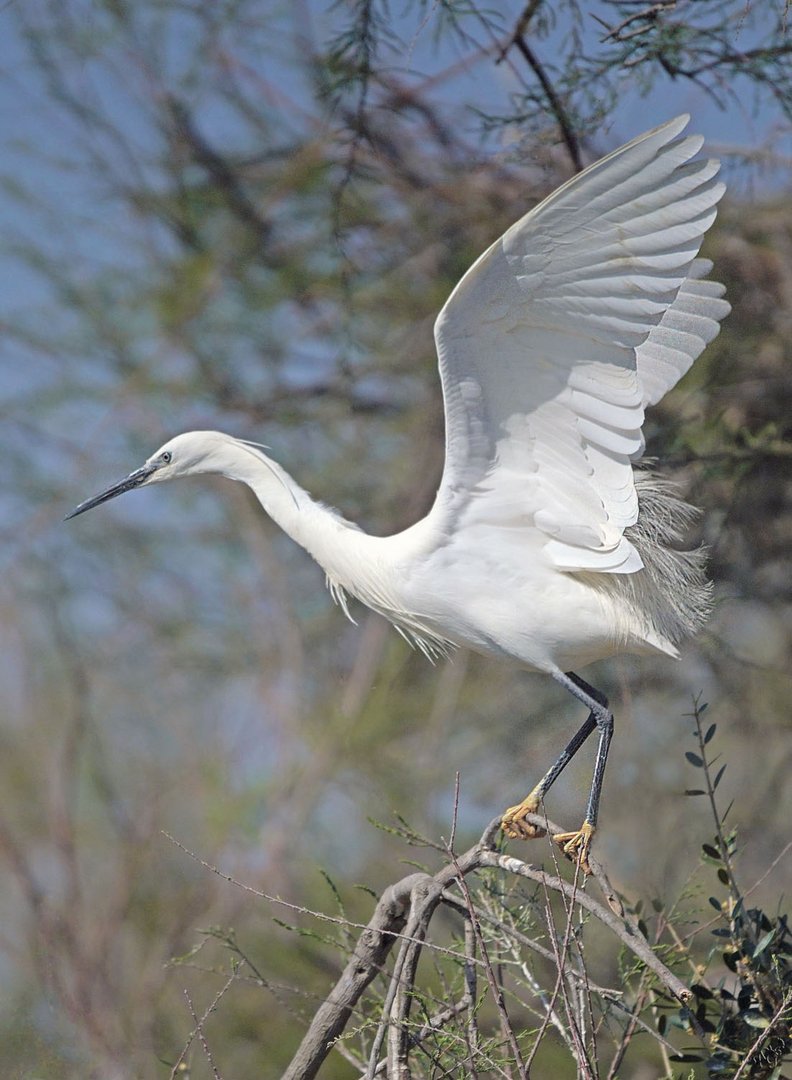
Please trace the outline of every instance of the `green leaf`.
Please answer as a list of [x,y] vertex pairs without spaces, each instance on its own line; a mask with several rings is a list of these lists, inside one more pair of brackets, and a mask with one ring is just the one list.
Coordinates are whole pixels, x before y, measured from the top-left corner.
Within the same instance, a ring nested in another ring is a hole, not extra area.
[[728,875],[725,869],[722,868],[717,871],[718,878],[723,884],[728,885],[729,881]]
[[718,861],[722,860],[721,853],[714,846],[704,843],[702,847],[703,852],[709,857]]
[[686,789],[684,793],[686,797],[687,796],[694,796],[705,795],[706,791],[702,789]]
[[775,936],[775,928],[773,928],[761,938],[755,947],[752,954],[753,958],[757,958],[767,947]]
[[698,768],[702,768],[704,763],[702,758],[698,755],[691,751],[687,751],[685,754],[685,757],[691,765]]
[[754,1028],[761,1029],[765,1029],[769,1027],[770,1023],[769,1019],[757,1011],[752,1010],[742,1014],[742,1019],[749,1025]]
[[713,790],[716,790],[727,767],[725,763],[720,769],[717,774],[714,781],[713,786]]
[[704,745],[708,744],[711,740],[715,733],[717,727],[717,723],[712,723],[703,737],[703,741]]
[[717,898],[713,897],[709,897],[708,900],[711,906],[715,908],[717,911],[722,913],[722,907],[721,903]]
[[326,870],[320,868],[319,872],[325,881],[333,895],[333,896],[342,912],[343,912],[343,907],[341,895],[334,881]]

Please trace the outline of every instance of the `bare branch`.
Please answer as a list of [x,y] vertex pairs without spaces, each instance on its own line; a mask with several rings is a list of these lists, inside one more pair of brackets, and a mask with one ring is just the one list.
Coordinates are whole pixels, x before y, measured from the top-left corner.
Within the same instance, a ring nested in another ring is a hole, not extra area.
[[190,996],[185,989],[185,994],[191,1014],[195,1022],[195,1026],[188,1037],[182,1050],[171,1070],[170,1080],[174,1080],[181,1071],[180,1067],[184,1061],[192,1043],[197,1035],[215,1076],[220,1080],[203,1033],[204,1026],[207,1020],[229,988],[237,978],[242,965],[240,962],[234,969],[226,982],[217,993],[208,1007],[199,1019],[196,1014]]
[[557,122],[564,143],[576,171],[581,171],[584,167],[583,161],[578,140],[570,118],[545,69],[522,35],[518,35],[513,43],[529,65],[541,85],[551,110]]
[[[483,937],[474,903],[465,878],[481,868],[492,867],[532,880],[592,913],[657,977],[661,984],[683,1004],[689,1001],[692,993],[659,959],[640,930],[636,920],[596,901],[579,887],[519,859],[500,853],[493,847],[500,819],[493,820],[478,843],[461,856],[452,856],[435,875],[414,873],[387,888],[342,974],[314,1018],[294,1058],[283,1076],[283,1080],[312,1080],[336,1040],[340,1035],[365,989],[382,969],[395,942],[401,939],[402,944],[381,1012],[381,1020],[371,1049],[366,1078],[371,1080],[385,1068],[381,1055],[386,1033],[390,1030],[387,1069],[396,1076],[403,1067],[410,1041],[405,1031],[416,966],[433,912],[446,898],[444,892],[455,880],[462,890],[469,921],[482,959],[476,962],[469,943],[465,951],[466,970],[482,964],[496,1002],[505,1015],[505,1005]],[[511,1024],[506,1014],[503,1027],[516,1063],[523,1061]],[[596,877],[605,881],[604,893],[610,906],[615,895],[599,866]],[[536,814],[537,822],[554,834],[565,830]],[[469,998],[475,995],[475,980],[466,974]],[[476,1043],[472,1034],[469,1054],[472,1059]]]
[[579,143],[571,119],[546,70],[526,40],[526,35],[531,20],[541,4],[542,0],[531,0],[521,14],[512,37],[502,50],[497,62],[500,63],[506,56],[511,46],[515,46],[531,69],[541,86],[551,111],[556,120],[564,143],[576,171],[581,171],[584,166]]
[[493,998],[496,1004],[501,1024],[511,1049],[514,1061],[521,1076],[526,1075],[526,1066],[512,1025],[507,1012],[501,986],[495,975],[484,938],[478,921],[475,907],[466,881],[455,856],[452,856],[454,864],[459,870],[458,884],[464,895],[476,942],[484,962],[485,972]]
[[661,983],[683,1004],[691,1000],[691,992],[666,966],[653,951],[638,928],[637,923],[626,915],[621,919],[610,910],[567,882],[557,877],[549,877],[544,870],[510,856],[490,851],[483,851],[481,857],[481,866],[494,866],[535,881],[574,900],[598,918],[656,975]]
[[648,22],[654,22],[660,13],[667,10],[673,10],[676,6],[676,0],[660,0],[660,2],[651,4],[640,11],[634,12],[615,27],[608,27],[607,23],[597,16],[593,16],[600,24],[607,28],[609,32],[603,36],[602,41],[615,40],[624,41],[636,34],[646,32],[646,26],[639,27],[631,31],[627,36],[621,32],[635,22],[641,20]]
[[361,935],[352,956],[335,986],[316,1014],[298,1050],[284,1074],[282,1080],[309,1080],[316,1075],[333,1042],[343,1030],[355,1005],[365,989],[382,968],[396,939],[394,934],[400,932],[406,925],[410,899],[416,885],[425,880],[425,875],[414,874],[391,886],[384,892],[367,927]]

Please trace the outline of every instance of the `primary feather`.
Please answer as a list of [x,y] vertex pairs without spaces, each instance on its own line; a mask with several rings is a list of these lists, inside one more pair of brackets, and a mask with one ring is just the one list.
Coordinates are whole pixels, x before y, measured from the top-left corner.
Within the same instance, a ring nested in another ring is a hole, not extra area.
[[644,561],[625,531],[637,522],[639,509],[632,464],[642,454],[644,409],[674,385],[718,329],[718,321],[729,310],[720,285],[700,279],[710,265],[696,259],[704,233],[711,224],[724,186],[716,181],[717,162],[691,159],[703,142],[698,137],[677,138],[688,119],[683,116],[637,138],[568,182],[513,226],[482,255],[457,286],[439,316],[435,328],[446,409],[446,464],[433,515],[442,528],[463,530],[474,525],[536,528],[546,537],[545,554],[561,570],[630,573],[640,570]]

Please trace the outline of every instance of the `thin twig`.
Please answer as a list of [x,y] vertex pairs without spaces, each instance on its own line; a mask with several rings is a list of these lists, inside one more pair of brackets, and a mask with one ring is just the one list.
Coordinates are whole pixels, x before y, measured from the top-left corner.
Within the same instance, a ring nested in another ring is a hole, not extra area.
[[454,850],[457,827],[460,792],[460,772],[457,770],[455,774],[455,779],[453,803],[452,822],[451,832],[448,844],[448,848],[451,853]]
[[212,1071],[215,1080],[222,1080],[211,1053],[204,1031],[204,1022],[206,1015],[199,1020],[188,990],[185,987],[184,992],[192,1018],[196,1025],[197,1034],[202,1048]]
[[484,964],[484,969],[506,1038],[511,1048],[515,1063],[522,1078],[527,1076],[525,1065],[513,1026],[508,1015],[501,985],[496,978],[469,889],[456,857],[452,854],[454,865],[458,872],[457,882],[463,894],[467,907],[476,942]]
[[761,1031],[748,1051],[739,1068],[731,1080],[738,1080],[745,1075],[752,1058],[761,1047],[764,1042],[773,1034],[773,1029],[775,1025],[782,1017],[785,1012],[792,1002],[792,990],[784,998],[781,1004],[772,1017],[767,1027]]
[[587,894],[576,890],[566,881],[548,876],[544,870],[523,862],[517,858],[491,851],[482,851],[480,865],[496,867],[540,883],[546,882],[549,888],[563,893],[569,897],[574,896],[579,904],[586,908],[608,927],[646,966],[650,968],[666,988],[682,1003],[689,1003],[692,993],[666,966],[652,950],[636,925],[631,925],[627,918],[620,918]]
[[560,950],[558,946],[558,937],[549,897],[547,880],[542,881],[545,900],[545,916],[553,949],[556,971],[556,980],[542,1025],[533,1045],[527,1065],[529,1071],[545,1032],[553,1016],[557,999],[561,994],[568,1023],[568,1032],[572,1047],[572,1054],[578,1067],[579,1074],[587,1080],[592,1080],[593,1075],[574,1013],[569,1001],[567,979],[568,972],[567,961],[572,934],[572,924],[573,906],[578,889],[579,866],[577,865],[571,895],[561,893],[566,915],[566,924],[563,941]]
[[584,167],[579,142],[570,118],[563,104],[543,66],[528,44],[523,36],[518,36],[515,40],[514,44],[533,71],[542,87],[550,107],[555,117],[563,140],[575,169],[579,173]]
[[643,1010],[648,996],[648,991],[645,985],[646,979],[645,970],[642,974],[641,982],[629,1020],[624,1030],[609,1067],[606,1080],[616,1080],[622,1062],[638,1026],[640,1014]]
[[556,120],[562,138],[574,167],[578,173],[584,167],[578,138],[571,119],[545,68],[526,40],[526,34],[533,16],[541,5],[541,0],[532,0],[526,6],[518,20],[514,32],[502,49],[497,63],[502,62],[513,45],[523,57],[541,86],[551,111]]
[[[175,1080],[185,1059],[191,1045],[196,1036],[200,1037],[203,1047],[204,1043],[203,1034],[203,1026],[208,1018],[231,985],[235,981],[242,966],[242,962],[236,965],[230,976],[224,985],[218,992],[200,1019],[196,1018],[189,995],[185,991],[191,1012],[196,1021],[195,1026],[189,1035],[181,1052],[171,1070],[169,1080]],[[214,1068],[210,1053],[208,1059]],[[204,1047],[205,1054],[209,1047]]]
[[[269,902],[283,907],[290,911],[347,929],[356,929],[364,932],[369,929],[371,924],[365,924],[343,917],[335,916],[297,904],[288,901],[281,897],[267,893],[243,882],[203,859],[196,853],[192,851],[166,831],[162,829],[162,834],[186,854],[206,869],[230,884]],[[417,880],[431,877],[420,873],[409,875],[388,888],[401,895],[406,888],[409,896],[409,890]],[[462,959],[458,950],[432,943],[431,947],[433,951],[457,960]],[[492,844],[492,837],[499,827],[500,817],[491,822],[479,843]],[[445,867],[435,876],[445,882],[444,888],[454,879],[453,867]],[[404,940],[409,941],[413,940],[407,932],[389,931],[394,941]],[[478,844],[460,857],[465,865],[478,849]],[[445,850],[440,844],[432,846],[441,852]],[[478,868],[471,864],[466,872]]]
[[[505,913],[503,917],[498,918],[485,910],[478,912],[479,920],[500,931],[513,939],[514,943],[530,949],[550,963],[554,963],[555,958],[553,952],[536,942],[516,928],[510,920],[507,926],[504,920],[509,913]],[[578,971],[573,968],[569,968],[568,973],[570,977],[580,982],[585,982],[594,992],[610,1001],[618,998],[622,992],[612,988],[602,987],[589,982],[583,973]],[[467,912],[462,904],[445,892],[443,898],[445,902],[454,904],[462,914],[466,916]]]
[[476,943],[475,930],[472,921],[468,918],[465,922],[465,963],[464,967],[465,995],[463,999],[468,1005],[468,1018],[465,1032],[468,1045],[468,1060],[466,1066],[467,1073],[471,1080],[477,1080],[477,1074],[475,1060],[479,1047],[479,1037],[476,1013],[477,999]]
[[636,21],[644,19],[647,23],[655,22],[659,14],[666,10],[673,10],[676,6],[676,0],[659,0],[659,2],[652,4],[640,11],[634,13],[626,18],[618,25],[610,28],[607,23],[597,16],[593,16],[597,22],[610,31],[599,40],[603,43],[612,38],[618,41],[623,42],[636,33],[641,33],[649,29],[648,25],[639,28],[630,35],[622,35],[621,31]]

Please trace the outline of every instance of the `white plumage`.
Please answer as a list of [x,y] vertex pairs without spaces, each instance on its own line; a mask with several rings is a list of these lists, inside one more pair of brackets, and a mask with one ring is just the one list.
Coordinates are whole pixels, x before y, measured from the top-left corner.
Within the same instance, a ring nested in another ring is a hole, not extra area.
[[436,501],[424,520],[386,539],[369,536],[309,496],[261,449],[217,432],[193,432],[175,437],[125,480],[79,506],[71,517],[136,486],[198,472],[217,472],[250,485],[271,517],[318,561],[346,612],[345,591],[381,613],[429,654],[461,644],[550,673],[590,709],[588,720],[530,796],[503,818],[509,835],[536,835],[537,829],[525,820],[590,732],[598,727],[601,741],[583,829],[559,839],[586,864],[613,721],[604,698],[569,670],[619,651],[676,653],[676,643],[695,630],[707,613],[709,592],[700,553],[675,550],[691,512],[660,479],[634,468],[643,451],[643,413],[675,384],[715,335],[729,308],[720,285],[707,279],[711,264],[697,256],[723,190],[715,161],[695,157],[704,140],[680,135],[689,118],[680,117],[641,136],[578,174],[516,223],[478,259],[454,289],[434,325],[446,415],[446,462]]
[[[543,550],[553,565],[563,569],[630,572],[640,569],[642,561],[623,531],[637,521],[638,507],[632,464],[642,454],[644,409],[671,388],[717,331],[719,319],[728,311],[719,285],[687,281],[709,270],[708,263],[692,269],[705,231],[712,223],[723,186],[714,180],[719,165],[711,160],[689,161],[702,145],[701,138],[676,139],[688,118],[680,118],[635,140],[569,181],[499,239],[460,280],[435,325],[447,414],[446,469],[433,516],[445,529],[473,521],[511,525],[521,510],[548,540]],[[474,487],[481,497],[468,497]]]

